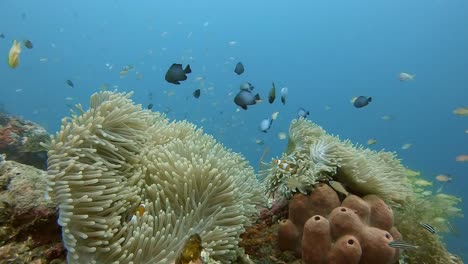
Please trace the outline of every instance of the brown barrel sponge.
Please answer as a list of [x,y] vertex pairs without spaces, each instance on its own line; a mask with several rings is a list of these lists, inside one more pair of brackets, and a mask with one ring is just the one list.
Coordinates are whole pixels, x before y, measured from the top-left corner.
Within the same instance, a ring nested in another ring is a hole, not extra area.
[[387,205],[385,203],[382,199],[375,195],[368,195],[364,197],[363,196],[363,200],[367,202],[371,209],[370,226],[385,230],[390,230],[393,225],[393,210]]
[[369,224],[370,220],[371,209],[367,202],[366,202],[359,197],[355,195],[350,195],[343,201],[341,206],[350,208],[354,210],[356,214],[360,217],[361,221],[366,224]]
[[298,229],[294,223],[288,219],[289,220],[283,220],[279,223],[278,236],[279,237],[278,241],[278,245],[281,250],[290,250],[300,254],[301,249],[302,227],[300,231]]
[[362,251],[360,244],[357,238],[350,235],[346,235],[339,238],[333,245],[329,252],[328,259],[328,263],[339,264],[359,264],[361,259]]
[[309,197],[303,194],[297,193],[299,194],[294,194],[292,198],[289,203],[289,213],[288,211],[289,216],[288,218],[296,225],[302,229],[302,228],[305,223],[313,214],[309,213],[309,205],[310,201]]
[[355,210],[345,207],[336,207],[330,214],[328,218],[330,223],[331,232],[333,239],[337,239],[344,235],[356,235],[360,233],[363,228],[363,224],[360,219],[358,215],[353,211]]
[[309,203],[309,210],[313,213],[309,216],[315,215],[319,215],[327,217],[334,208],[340,206],[340,201],[338,196],[336,192],[328,185],[323,183],[319,183],[311,193],[309,197],[310,202]]
[[329,250],[331,246],[330,225],[328,220],[324,217],[319,215],[315,215],[310,218],[306,223],[304,227],[303,233],[302,244],[302,259],[305,264],[327,263],[327,255]]
[[377,263],[382,264],[392,264],[398,251],[388,245],[393,239],[389,232],[384,230],[379,229],[374,227],[369,227],[365,226],[358,238],[362,249],[362,254],[360,264],[373,264]]

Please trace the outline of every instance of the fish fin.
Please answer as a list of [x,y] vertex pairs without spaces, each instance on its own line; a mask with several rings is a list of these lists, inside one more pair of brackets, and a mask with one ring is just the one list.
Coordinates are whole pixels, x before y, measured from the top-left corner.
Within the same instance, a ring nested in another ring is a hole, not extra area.
[[241,105],[240,107],[245,110],[247,110],[247,105]]
[[372,102],[372,97],[368,97],[368,102]]
[[187,74],[192,72],[189,64],[187,64],[186,68],[184,70],[185,73]]
[[180,84],[180,82],[176,80],[177,81],[173,81],[172,83],[178,85]]
[[256,100],[261,100],[261,99],[258,93],[254,96],[255,101]]

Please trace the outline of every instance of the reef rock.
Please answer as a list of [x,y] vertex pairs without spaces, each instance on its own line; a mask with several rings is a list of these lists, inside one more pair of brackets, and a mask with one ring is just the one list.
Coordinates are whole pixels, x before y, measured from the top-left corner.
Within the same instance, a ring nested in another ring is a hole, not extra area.
[[[42,263],[47,263],[53,259],[64,260],[64,250],[61,240],[61,234],[60,229],[56,221],[58,216],[56,205],[45,196],[46,184],[46,173],[34,167],[18,163],[14,161],[0,161],[0,260],[6,260],[6,263],[32,263],[32,260],[41,259]],[[17,262],[8,262],[13,260]]]
[[326,184],[320,183],[310,195],[295,194],[289,204],[289,215],[288,219],[280,223],[278,238],[280,250],[292,250],[302,258],[303,263],[330,263],[343,264],[385,263],[392,264],[398,259],[398,251],[387,244],[392,241],[401,239],[401,235],[393,225],[393,210],[375,195],[368,195],[362,198],[354,195],[348,196],[341,204],[336,192]]
[[46,161],[47,157],[46,149],[40,145],[40,142],[50,142],[50,136],[44,128],[37,124],[30,121],[22,120],[16,117],[9,116],[3,113],[0,113],[0,154],[6,154],[7,158],[21,163],[33,166],[40,169],[46,169],[47,165]]

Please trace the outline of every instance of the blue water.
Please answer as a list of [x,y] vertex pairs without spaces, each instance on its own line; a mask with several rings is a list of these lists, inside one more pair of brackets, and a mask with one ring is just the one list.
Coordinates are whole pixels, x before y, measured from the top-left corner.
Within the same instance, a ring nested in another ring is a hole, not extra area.
[[[455,108],[468,105],[468,2],[463,0],[363,1],[336,0],[332,1],[55,1],[22,1],[2,0],[0,4],[0,31],[7,37],[0,40],[0,50],[6,63],[0,63],[0,100],[9,112],[41,124],[51,132],[59,130],[61,118],[68,114],[65,98],[70,97],[86,106],[91,94],[97,91],[102,84],[108,84],[111,90],[117,85],[119,91],[135,91],[134,100],[145,106],[152,102],[156,111],[171,109],[167,116],[172,119],[186,119],[202,127],[226,146],[245,155],[256,169],[264,147],[269,147],[268,159],[281,154],[287,142],[278,138],[276,133],[287,130],[300,105],[310,111],[310,119],[330,132],[363,144],[371,137],[379,142],[371,148],[396,151],[404,164],[423,173],[426,179],[433,180],[436,174],[450,173],[454,182],[443,187],[446,192],[467,198],[468,163],[456,163],[455,156],[468,153],[468,118],[455,116],[452,112]],[[238,112],[232,100],[240,84],[248,80],[265,100],[272,81],[279,88],[288,86],[289,94],[284,106],[277,100],[272,106],[266,102]],[[172,63],[190,63],[193,73],[179,87],[164,81],[164,73]],[[458,236],[447,236],[448,249],[457,254],[466,255],[468,230],[466,219],[453,221],[459,230]],[[23,48],[18,69],[9,69],[6,58],[13,39],[30,39],[35,46],[30,50]],[[267,134],[258,131],[259,122],[279,110],[279,116]],[[359,95],[373,96],[373,102],[360,110],[351,106],[350,99]],[[416,73],[416,79],[402,84],[397,78],[399,72]],[[241,77],[233,73],[237,61],[242,61],[246,71]],[[124,65],[133,65],[135,69],[122,78],[118,74]],[[191,92],[199,87],[203,90],[200,99],[194,99]],[[404,143],[414,144],[409,150],[400,150]],[[74,81],[74,89],[66,85],[66,79]],[[394,118],[388,122],[380,118],[388,114]],[[265,145],[256,145],[255,139],[264,139]],[[196,81],[196,77],[204,77],[204,85]],[[139,81],[136,77],[137,71],[143,76]],[[468,208],[464,202],[462,210],[467,213]]]

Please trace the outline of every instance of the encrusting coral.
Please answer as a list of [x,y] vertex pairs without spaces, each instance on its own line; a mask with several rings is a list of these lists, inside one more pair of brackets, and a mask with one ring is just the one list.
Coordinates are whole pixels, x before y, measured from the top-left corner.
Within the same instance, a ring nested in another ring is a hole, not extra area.
[[388,243],[395,240],[401,239],[401,235],[393,226],[393,211],[381,199],[374,195],[370,195],[360,198],[354,195],[348,196],[341,204],[337,194],[332,188],[325,184],[318,184],[311,195],[295,194],[289,204],[289,215],[288,219],[279,224],[279,247],[283,250],[290,250],[295,251],[297,255],[301,256],[304,263],[334,263],[338,264],[367,263],[386,263],[390,264],[397,260],[398,254],[397,250],[389,246]]
[[242,156],[230,151],[188,122],[170,122],[159,114],[144,110],[129,99],[131,94],[100,92],[91,97],[90,109],[86,112],[78,105],[80,113],[63,120],[61,129],[51,141],[49,148],[48,184],[51,197],[58,202],[60,212],[59,223],[62,227],[64,244],[68,250],[68,263],[169,263],[175,259],[189,236],[193,234],[199,234],[204,248],[213,259],[229,262],[237,259],[239,236],[245,225],[249,223],[249,216],[256,213],[256,205],[264,202],[263,189],[256,179],[253,170]]

